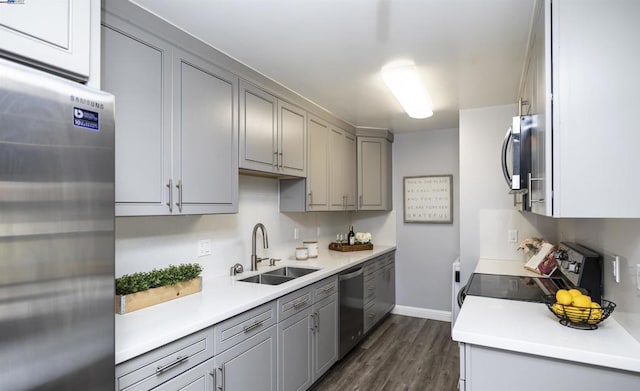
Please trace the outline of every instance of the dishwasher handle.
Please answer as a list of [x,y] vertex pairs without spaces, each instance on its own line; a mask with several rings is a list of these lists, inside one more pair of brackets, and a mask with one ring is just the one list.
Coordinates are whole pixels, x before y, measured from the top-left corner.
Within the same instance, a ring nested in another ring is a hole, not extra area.
[[339,281],[343,281],[352,279],[357,277],[363,274],[363,268],[361,267],[356,270],[355,271],[344,274],[340,274],[339,277]]

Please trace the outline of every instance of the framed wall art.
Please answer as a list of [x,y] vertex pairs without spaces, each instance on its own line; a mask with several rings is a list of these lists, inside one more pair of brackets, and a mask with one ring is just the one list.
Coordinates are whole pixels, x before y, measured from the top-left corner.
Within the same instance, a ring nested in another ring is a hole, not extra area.
[[432,223],[453,224],[453,184],[452,175],[429,175],[427,176],[415,176],[403,177],[403,189],[404,223]]

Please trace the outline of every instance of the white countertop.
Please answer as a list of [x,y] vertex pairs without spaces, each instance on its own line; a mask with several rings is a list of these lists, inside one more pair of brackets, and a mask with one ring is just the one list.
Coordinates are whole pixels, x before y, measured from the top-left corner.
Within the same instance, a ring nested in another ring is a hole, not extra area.
[[[168,343],[215,324],[286,294],[333,275],[348,268],[395,249],[395,246],[376,245],[372,251],[341,252],[321,250],[318,258],[305,261],[281,261],[274,267],[259,266],[258,272],[245,272],[235,277],[223,276],[204,280],[202,292],[122,315],[115,315],[115,363],[119,364]],[[236,281],[241,278],[289,265],[313,268],[320,268],[320,270],[276,286],[264,285]]]
[[[623,328],[615,319],[615,312],[610,317],[599,324],[597,330],[578,330],[563,326],[544,304],[473,296],[467,296],[458,316],[451,336],[455,341],[518,352],[525,353],[636,372],[640,372],[640,343]],[[523,262],[513,261],[480,260],[475,272],[486,273],[531,276],[531,272],[523,268]]]

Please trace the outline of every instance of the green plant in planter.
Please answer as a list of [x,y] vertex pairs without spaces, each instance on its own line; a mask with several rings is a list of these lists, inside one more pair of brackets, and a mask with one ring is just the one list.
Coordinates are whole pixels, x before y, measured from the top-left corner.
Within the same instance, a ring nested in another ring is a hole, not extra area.
[[154,269],[149,272],[144,272],[134,273],[130,275],[123,275],[115,280],[117,295],[125,295],[143,291],[153,288],[175,284],[193,279],[199,276],[203,269],[201,265],[195,263],[193,264],[184,264],[177,266],[171,265],[162,269]]

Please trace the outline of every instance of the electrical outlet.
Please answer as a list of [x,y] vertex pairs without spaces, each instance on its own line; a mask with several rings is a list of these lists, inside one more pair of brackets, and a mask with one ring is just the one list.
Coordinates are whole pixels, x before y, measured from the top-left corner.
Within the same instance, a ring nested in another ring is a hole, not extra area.
[[508,242],[511,243],[517,243],[518,239],[518,231],[514,229],[510,229],[509,231],[508,229]]
[[204,240],[199,240],[198,243],[198,257],[202,257],[204,256],[211,255],[211,242],[208,238]]
[[616,283],[620,283],[620,273],[619,256],[613,254],[612,259],[613,257],[612,266],[613,276]]
[[640,264],[637,264],[636,267],[636,278],[637,290],[640,291]]
[[294,228],[294,240],[298,240],[299,238],[299,233],[298,228]]

